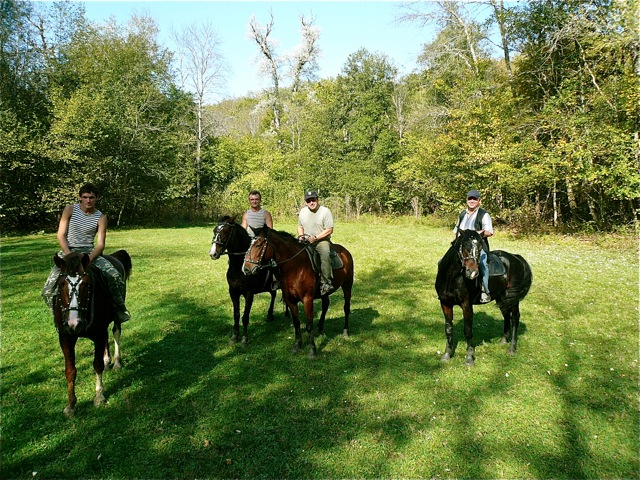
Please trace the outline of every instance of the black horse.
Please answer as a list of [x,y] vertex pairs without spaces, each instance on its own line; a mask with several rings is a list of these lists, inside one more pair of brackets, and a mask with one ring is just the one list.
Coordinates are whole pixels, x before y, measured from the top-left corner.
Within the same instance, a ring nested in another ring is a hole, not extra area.
[[274,317],[274,305],[276,298],[276,291],[272,289],[274,278],[271,271],[266,268],[259,276],[249,277],[243,274],[243,264],[245,254],[251,244],[251,240],[246,230],[239,224],[235,222],[235,216],[222,216],[213,231],[212,245],[210,251],[210,257],[215,261],[226,253],[229,257],[228,269],[226,276],[233,308],[233,315],[234,319],[233,334],[230,340],[231,344],[237,343],[239,335],[240,305],[240,296],[244,296],[245,302],[244,311],[242,317],[243,329],[242,344],[246,344],[248,340],[248,328],[254,295],[258,293],[267,292],[271,294],[271,299],[266,321],[272,321]]
[[[74,416],[76,403],[75,386],[77,371],[75,364],[75,345],[79,337],[88,338],[94,342],[94,357],[93,366],[96,373],[96,394],[93,404],[97,406],[104,403],[102,376],[104,369],[109,367],[110,357],[108,326],[113,322],[114,352],[114,368],[120,368],[120,347],[121,325],[112,303],[111,296],[107,285],[95,267],[90,266],[90,260],[87,254],[73,252],[61,258],[54,255],[54,261],[61,270],[58,280],[56,296],[54,302],[54,322],[58,331],[59,341],[65,360],[65,372],[68,390],[68,402],[64,412],[67,417]],[[104,256],[118,271],[125,281],[129,278],[132,266],[131,259],[126,250],[121,250]]]
[[[443,258],[439,261],[435,287],[445,319],[446,349],[442,361],[448,361],[454,352],[453,335],[453,306],[458,305],[462,308],[464,321],[464,332],[467,342],[466,364],[473,365],[475,360],[475,351],[472,341],[473,305],[478,304],[481,291],[481,280],[479,272],[480,256],[483,240],[479,234],[472,230],[464,230],[456,238]],[[519,302],[528,294],[532,281],[532,272],[530,266],[523,257],[499,250],[489,253],[489,288],[492,298],[501,310],[504,320],[504,329],[502,343],[507,343],[509,336],[511,340],[509,354],[515,354],[520,317]]]

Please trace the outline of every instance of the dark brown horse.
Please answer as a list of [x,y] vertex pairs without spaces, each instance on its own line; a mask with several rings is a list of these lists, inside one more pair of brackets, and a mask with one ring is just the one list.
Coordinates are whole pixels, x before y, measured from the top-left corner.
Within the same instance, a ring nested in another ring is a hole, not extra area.
[[340,258],[342,267],[333,269],[332,292],[321,297],[319,291],[320,283],[319,276],[314,270],[307,251],[310,247],[306,244],[302,244],[292,235],[286,232],[278,231],[265,227],[255,238],[246,254],[244,261],[244,272],[248,275],[257,275],[266,268],[278,267],[284,299],[292,315],[295,333],[294,353],[302,348],[298,302],[303,302],[306,319],[306,330],[309,336],[310,347],[309,356],[313,357],[316,353],[313,325],[314,307],[314,298],[321,298],[322,310],[318,325],[318,334],[322,334],[326,315],[329,305],[329,295],[341,286],[344,296],[344,318],[343,335],[348,336],[351,295],[354,279],[354,266],[353,259],[349,251],[341,245],[332,244],[332,248]]
[[[472,343],[473,305],[477,304],[481,291],[481,280],[479,272],[480,257],[483,241],[477,231],[465,230],[458,235],[445,255],[439,262],[435,286],[445,319],[446,349],[442,361],[448,361],[454,352],[453,331],[453,307],[458,304],[462,309],[464,321],[464,332],[467,342],[466,363],[472,366],[475,362],[475,349]],[[532,272],[530,266],[523,257],[499,250],[493,250],[489,256],[489,288],[492,298],[500,309],[504,319],[504,326],[502,343],[506,343],[511,338],[509,353],[515,355],[520,317],[519,302],[526,296],[532,283]]]
[[[111,295],[105,282],[95,267],[90,266],[90,260],[87,254],[73,252],[61,258],[55,255],[54,262],[61,270],[57,285],[57,294],[54,301],[54,319],[65,361],[65,372],[68,390],[68,402],[64,412],[67,417],[74,416],[77,399],[75,393],[75,382],[77,374],[75,363],[75,345],[80,336],[94,341],[94,355],[93,366],[96,373],[96,394],[93,404],[97,406],[104,403],[102,376],[104,369],[109,367],[110,359],[108,326],[113,322],[114,352],[114,368],[120,368],[120,347],[121,325],[111,301]],[[120,273],[126,282],[130,274],[132,266],[130,257],[126,251],[120,250],[110,255],[104,256]]]
[[242,344],[246,344],[248,340],[248,327],[250,319],[250,314],[255,294],[266,292],[270,293],[271,299],[267,315],[267,321],[271,321],[275,318],[273,312],[277,292],[271,288],[274,278],[268,269],[263,269],[257,277],[246,277],[243,272],[244,256],[250,245],[251,241],[247,231],[239,224],[234,221],[236,217],[222,216],[213,231],[213,238],[209,256],[214,260],[219,259],[222,255],[227,254],[229,258],[228,267],[226,276],[229,289],[229,293],[233,306],[233,316],[234,320],[233,333],[229,343],[237,343],[240,333],[239,329],[240,311],[240,297],[244,296],[245,302],[244,311],[242,317],[243,329]]

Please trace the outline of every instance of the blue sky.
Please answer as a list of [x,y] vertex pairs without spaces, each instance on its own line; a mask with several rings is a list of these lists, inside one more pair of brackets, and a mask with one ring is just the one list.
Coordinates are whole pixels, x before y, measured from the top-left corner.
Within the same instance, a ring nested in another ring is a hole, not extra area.
[[400,2],[394,1],[213,1],[84,1],[88,20],[101,22],[113,16],[120,24],[125,24],[133,14],[146,14],[154,18],[160,29],[159,42],[168,48],[173,49],[169,38],[172,29],[180,30],[181,26],[208,20],[217,31],[222,41],[221,52],[231,69],[227,79],[227,86],[217,98],[242,96],[252,91],[258,91],[269,85],[259,76],[255,62],[258,53],[257,46],[247,36],[248,24],[251,16],[255,16],[258,22],[264,25],[270,20],[269,11],[273,13],[275,24],[270,38],[279,40],[278,53],[282,54],[289,51],[299,43],[299,15],[315,16],[315,25],[321,28],[319,44],[321,51],[319,77],[324,78],[334,77],[339,74],[349,55],[361,48],[374,52],[386,54],[402,74],[414,71],[422,45],[433,39],[433,32],[414,25],[394,23],[401,13]]

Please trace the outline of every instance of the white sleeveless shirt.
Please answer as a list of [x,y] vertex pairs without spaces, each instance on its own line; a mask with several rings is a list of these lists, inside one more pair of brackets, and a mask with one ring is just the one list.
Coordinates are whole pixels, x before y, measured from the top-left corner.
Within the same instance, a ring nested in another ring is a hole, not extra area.
[[69,223],[67,234],[67,242],[70,248],[87,247],[94,248],[94,239],[97,233],[97,229],[99,219],[102,215],[101,211],[97,210],[91,214],[87,214],[82,211],[79,204],[74,204],[72,214]]

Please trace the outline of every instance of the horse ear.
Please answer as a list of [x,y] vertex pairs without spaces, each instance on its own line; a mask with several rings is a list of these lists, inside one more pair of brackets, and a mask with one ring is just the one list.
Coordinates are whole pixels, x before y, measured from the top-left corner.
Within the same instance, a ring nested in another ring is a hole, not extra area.
[[55,254],[53,258],[54,262],[55,265],[62,270],[64,265],[64,260],[57,255],[59,254]]

